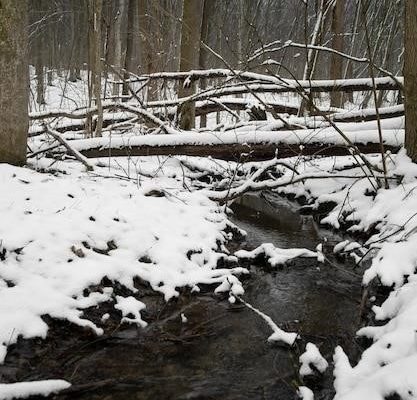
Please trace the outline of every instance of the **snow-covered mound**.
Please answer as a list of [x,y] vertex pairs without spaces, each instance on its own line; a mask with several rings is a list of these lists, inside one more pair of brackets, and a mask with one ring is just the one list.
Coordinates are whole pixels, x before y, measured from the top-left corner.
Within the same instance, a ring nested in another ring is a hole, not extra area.
[[[18,168],[0,163],[0,216],[0,363],[4,360],[9,345],[15,343],[19,335],[26,338],[47,336],[48,327],[41,316],[46,315],[92,329],[98,334],[102,333],[101,327],[83,317],[83,309],[108,301],[115,301],[115,307],[122,312],[125,321],[146,326],[139,313],[146,305],[134,298],[115,298],[111,287],[102,287],[87,296],[82,295],[84,289],[101,283],[104,277],[117,282],[136,292],[133,279],[138,277],[147,282],[167,300],[179,294],[178,288],[187,287],[197,292],[199,283],[220,285],[233,275],[246,272],[243,268],[227,269],[216,269],[218,260],[228,257],[223,246],[226,240],[225,229],[228,223],[224,213],[219,206],[200,193],[184,190],[181,179],[157,177],[151,180],[137,175],[138,179],[115,179],[112,174],[124,172],[119,160],[119,170],[100,168],[89,174],[82,172],[75,163],[62,164],[68,173],[41,173],[29,168]],[[160,164],[153,164],[150,169],[158,170]]]

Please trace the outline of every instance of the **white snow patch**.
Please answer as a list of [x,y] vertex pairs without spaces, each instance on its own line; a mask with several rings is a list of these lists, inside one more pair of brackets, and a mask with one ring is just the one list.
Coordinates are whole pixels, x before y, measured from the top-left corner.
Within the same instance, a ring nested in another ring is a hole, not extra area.
[[[141,317],[140,311],[146,308],[146,305],[138,300],[131,296],[128,297],[116,296],[117,303],[114,307],[122,312],[122,322],[134,323],[142,327],[147,327],[147,322],[143,321]],[[129,314],[133,315],[133,318],[128,316]]]
[[282,265],[295,258],[301,257],[318,258],[318,253],[303,248],[299,249],[295,248],[285,249],[276,247],[271,243],[264,243],[252,251],[240,250],[234,253],[238,258],[253,259],[261,255],[265,255],[267,261],[270,265],[274,267],[278,265]]
[[305,352],[298,358],[301,364],[300,371],[299,371],[301,376],[312,375],[313,371],[312,367],[315,367],[320,373],[324,373],[328,367],[328,363],[325,359],[321,354],[318,348],[314,343],[307,343]]
[[314,400],[314,394],[312,390],[305,386],[299,386],[297,390],[297,394],[301,400]]
[[45,397],[63,390],[68,388],[72,385],[70,383],[64,380],[43,380],[41,381],[22,382],[16,383],[4,384],[0,384],[0,400],[6,400],[19,399],[26,398],[32,396],[43,396]]

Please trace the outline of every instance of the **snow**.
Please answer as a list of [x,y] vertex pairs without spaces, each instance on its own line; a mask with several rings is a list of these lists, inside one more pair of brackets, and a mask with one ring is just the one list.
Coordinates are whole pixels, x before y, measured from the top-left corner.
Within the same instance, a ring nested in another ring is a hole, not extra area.
[[[298,333],[290,332],[286,332],[279,328],[273,320],[267,315],[247,302],[240,298],[239,299],[244,305],[257,314],[266,322],[273,332],[268,338],[268,342],[280,342],[290,345],[288,346],[293,346],[296,341],[299,337]],[[233,303],[234,301],[230,302]]]
[[[158,146],[202,145],[251,144],[278,144],[299,145],[309,143],[318,143],[340,145],[347,144],[337,131],[331,127],[319,129],[307,129],[276,132],[274,131],[245,131],[229,133],[230,132],[202,132],[197,135],[193,132],[184,132],[180,134],[132,136],[127,135],[96,138],[76,140],[71,141],[72,147],[79,151],[94,149],[102,149],[126,147],[141,146]],[[352,124],[357,125],[355,130],[344,132],[351,142],[366,144],[369,143],[379,143],[379,134],[377,129],[361,129],[363,124]],[[395,146],[401,146],[404,142],[404,129],[395,127],[394,129],[384,128],[383,135],[385,144]]]
[[[144,327],[148,326],[146,322],[142,320],[141,316],[140,311],[146,308],[146,305],[142,302],[138,301],[138,300],[131,296],[128,297],[116,296],[117,303],[114,307],[122,312],[122,322],[135,323],[139,326]],[[128,317],[129,314],[133,314],[134,318]]]
[[335,387],[337,392],[335,400],[354,400],[358,399],[377,400],[385,400],[387,396],[396,394],[402,399],[414,399],[417,393],[417,355],[415,354],[402,358],[378,369],[375,373],[362,376],[354,372],[356,368],[352,369],[346,356],[340,347],[336,349],[334,358],[335,366]]
[[306,345],[306,349],[304,353],[299,357],[300,364],[301,364],[299,372],[301,376],[304,376],[313,374],[313,367],[322,374],[328,367],[328,363],[321,354],[318,348],[315,344],[309,342]]
[[[100,334],[109,315],[105,313],[99,321],[89,321],[83,311],[106,301],[122,314],[122,322],[133,323],[145,330],[147,323],[140,315],[147,305],[140,300],[142,294],[133,284],[138,276],[167,300],[179,295],[179,288],[187,287],[198,293],[200,284],[213,284],[215,293],[226,293],[230,303],[240,302],[263,319],[272,332],[267,341],[279,341],[292,346],[300,336],[294,332],[285,332],[267,315],[243,299],[244,291],[239,275],[249,272],[243,268],[216,268],[220,260],[235,261],[236,257],[252,259],[263,254],[272,266],[280,265],[296,257],[311,257],[322,263],[324,256],[321,243],[314,251],[306,249],[282,249],[266,243],[252,251],[238,251],[232,257],[223,246],[229,238],[224,229],[231,227],[224,210],[208,198],[221,199],[224,193],[184,189],[179,160],[165,159],[160,163],[153,158],[139,161],[122,159],[104,161],[93,173],[86,173],[75,163],[52,162],[56,175],[36,172],[32,168],[51,169],[48,160],[40,159],[31,164],[32,169],[0,165],[0,216],[0,253],[5,259],[0,262],[0,363],[7,355],[7,349],[19,338],[46,337],[49,328],[41,317],[45,315],[71,322]],[[382,400],[395,393],[406,400],[417,396],[417,252],[417,168],[402,151],[397,155],[387,155],[389,189],[377,188],[373,177],[364,177],[362,169],[354,165],[353,157],[323,158],[289,160],[302,176],[314,177],[292,184],[293,172],[271,162],[260,165],[275,168],[283,187],[270,186],[279,193],[304,196],[313,208],[332,203],[334,208],[320,222],[336,229],[345,228],[352,233],[376,232],[366,242],[344,241],[334,247],[334,252],[351,255],[363,267],[363,260],[371,260],[363,276],[363,285],[378,283],[392,289],[386,299],[372,307],[377,324],[361,327],[356,334],[373,340],[356,365],[352,365],[341,347],[336,347],[333,357],[336,395],[335,400]],[[81,140],[73,132],[64,135],[76,150],[130,146],[207,145],[264,143],[302,146],[308,143],[345,144],[338,132],[320,117],[308,118],[289,116],[287,122],[310,128],[276,132],[284,126],[281,121],[260,121],[231,126],[220,132],[185,132],[168,135],[138,135],[140,129],[134,129],[128,134]],[[0,399],[47,394],[70,387],[65,380],[0,384]],[[86,107],[86,95],[78,87],[61,79],[61,85],[47,88],[47,101],[58,110]],[[379,135],[375,121],[359,123],[336,123],[349,139],[357,143],[379,143]],[[404,143],[404,117],[381,120],[384,144],[399,146]],[[312,365],[322,373],[329,365],[313,343],[308,343],[300,359],[302,376],[312,372]],[[299,82],[245,72],[241,75],[263,83],[249,84],[254,89],[297,89]],[[104,277],[123,285],[132,293],[126,297],[114,295],[112,288],[104,286],[85,296],[83,289],[100,286]],[[370,79],[300,82],[306,87],[355,85],[370,85]],[[236,165],[195,159],[195,163],[213,172],[232,171]],[[283,94],[262,96],[272,104],[299,106],[299,99]],[[353,109],[333,114],[334,120],[369,116],[375,111]],[[304,400],[314,399],[313,391],[301,385],[297,394]],[[135,112],[127,102],[127,112],[106,113],[106,118],[126,117]],[[403,105],[380,108],[382,113],[403,113]],[[242,189],[262,187],[255,180],[244,182]],[[367,156],[367,160],[381,167],[380,156]],[[69,125],[69,118],[63,117],[56,122],[61,126]],[[174,102],[166,100],[151,107],[171,106]],[[249,104],[256,102],[250,95],[239,101]],[[393,83],[392,78],[377,78],[378,83]],[[32,118],[39,118],[44,111],[33,109]],[[349,166],[349,174],[341,178],[339,171]],[[211,71],[229,77],[229,70]],[[30,131],[37,132],[40,126],[34,123]],[[181,323],[187,323],[187,317],[181,313]],[[217,96],[224,89],[213,89]]]
[[[64,319],[102,335],[102,321],[94,322],[86,319],[82,311],[108,301],[124,314],[123,321],[145,326],[140,314],[144,306],[140,299],[141,292],[134,287],[134,278],[139,277],[168,300],[179,295],[178,288],[188,287],[197,292],[199,284],[223,285],[233,281],[233,292],[243,294],[236,275],[248,272],[243,267],[216,269],[218,260],[228,259],[229,255],[221,248],[228,238],[224,231],[228,225],[227,217],[219,206],[200,193],[184,191],[176,160],[164,165],[164,172],[175,170],[179,178],[162,177],[151,179],[138,175],[133,167],[118,160],[118,168],[96,168],[95,173],[84,173],[81,165],[69,162],[53,164],[58,171],[55,175],[37,172],[29,168],[19,168],[0,163],[0,183],[2,190],[0,209],[2,220],[0,227],[0,240],[5,252],[5,260],[0,262],[0,363],[5,359],[8,346],[14,344],[19,336],[26,338],[39,337],[46,338],[48,327],[41,317],[46,314],[57,319]],[[102,287],[85,296],[83,292],[85,288],[100,286],[104,277],[131,290],[133,297],[121,298],[114,295],[111,287]],[[140,168],[159,174],[160,166],[156,161],[148,160],[140,164]],[[130,169],[137,179],[117,179],[113,175],[119,175]],[[153,197],[148,194],[157,188],[163,197]],[[47,160],[35,161],[35,166],[45,168]]]
[[312,391],[312,390],[305,386],[299,386],[297,390],[297,394],[300,399],[303,400],[314,400],[314,394]]
[[317,252],[317,253],[310,250],[301,248],[301,249],[294,248],[286,249],[276,247],[271,243],[264,243],[252,251],[240,250],[234,253],[239,258],[248,259],[252,259],[256,258],[261,255],[265,256],[267,262],[273,267],[280,265],[282,265],[295,258],[302,257],[317,258],[321,262],[322,253]]
[[[371,339],[373,343],[363,353],[358,363],[352,366],[342,348],[337,347],[334,355],[336,400],[354,400],[359,399],[382,400],[390,395],[397,394],[403,399],[415,398],[417,391],[417,339],[416,335],[417,319],[417,256],[415,251],[417,244],[417,166],[410,161],[403,151],[396,155],[387,158],[390,189],[379,188],[373,195],[369,195],[374,189],[359,167],[351,167],[352,178],[315,179],[276,189],[281,193],[305,196],[313,208],[329,202],[333,204],[333,209],[321,222],[336,228],[348,225],[347,231],[355,233],[366,232],[376,228],[376,232],[368,240],[361,244],[354,241],[344,241],[334,247],[334,252],[352,255],[362,265],[364,259],[372,260],[363,275],[364,286],[375,282],[392,289],[389,295],[381,304],[375,304],[372,308],[377,324],[360,328],[357,334]],[[300,172],[333,171],[354,164],[351,156],[311,160],[298,166]],[[368,156],[368,161],[380,166],[380,156]]]
[[19,399],[26,398],[32,396],[43,396],[45,397],[63,390],[69,388],[71,384],[63,380],[45,380],[41,381],[21,382],[18,383],[4,384],[0,384],[0,400],[6,400]]

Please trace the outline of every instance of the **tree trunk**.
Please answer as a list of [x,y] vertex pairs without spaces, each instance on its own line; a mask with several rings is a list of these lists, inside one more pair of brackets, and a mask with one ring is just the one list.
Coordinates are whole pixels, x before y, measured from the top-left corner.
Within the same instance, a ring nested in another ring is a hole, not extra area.
[[[122,53],[123,33],[123,27],[124,17],[126,8],[126,0],[119,0],[117,14],[114,29],[114,66],[119,73],[114,75],[114,80],[119,81],[122,74],[122,69],[124,64],[123,59]],[[113,86],[113,92],[112,90],[114,96],[119,96],[120,88],[119,84],[115,83]]]
[[[344,1],[340,0],[336,0],[333,10],[332,21],[331,28],[333,36],[332,43],[332,48],[337,51],[343,52],[344,48],[344,40],[343,36],[344,22],[344,10],[345,6]],[[343,61],[341,57],[336,54],[332,54],[331,58],[330,71],[330,79],[334,80],[343,78]],[[337,92],[332,92],[330,100],[331,100],[330,106],[334,107],[343,108],[343,93]]]
[[[90,71],[89,94],[89,99],[90,105],[92,97],[94,94],[96,106],[98,111],[94,136],[101,136],[102,125],[103,121],[103,114],[101,98],[101,79],[102,71],[101,64],[102,66],[101,57],[101,28],[102,6],[102,0],[93,0],[89,5],[89,35]],[[89,124],[89,133],[92,134],[93,128],[90,120]]]
[[[129,93],[129,83],[125,82],[130,78],[129,72],[134,72],[135,68],[134,52],[134,37],[136,10],[136,0],[129,0],[128,9],[127,14],[128,12],[127,20],[128,18],[127,27],[126,46],[126,50],[124,68],[125,69],[123,86],[122,93],[126,97]],[[127,101],[124,98],[123,101]]]
[[26,154],[28,123],[28,66],[27,43],[28,38],[27,27],[27,6],[26,1],[18,2],[14,0],[1,0],[0,7],[0,111],[0,161],[16,165],[23,165],[26,161]]
[[[215,16],[215,0],[205,0],[204,5],[202,22],[201,31],[201,41],[208,45],[209,33],[209,28],[210,22]],[[199,61],[199,68],[203,70],[209,68],[208,60],[209,52],[205,48],[201,46],[200,48]],[[207,115],[200,115],[200,128],[203,128],[207,126]],[[207,85],[207,79],[203,77],[200,81],[200,90],[206,89]]]
[[[198,68],[202,17],[204,0],[184,0],[183,10],[180,61],[180,71],[186,71]],[[180,118],[179,125],[181,129],[189,130],[195,127],[195,103],[188,102],[183,104],[180,110]],[[186,79],[179,89],[179,97],[191,96],[195,91],[195,81],[187,82]]]
[[406,132],[405,143],[407,153],[415,163],[417,161],[417,66],[417,0],[406,0],[405,17],[405,54],[404,67],[405,89]]
[[[311,38],[310,45],[315,46],[319,44],[320,37],[322,33],[327,12],[326,13],[327,1],[325,0],[321,0],[319,5],[317,3],[317,15]],[[306,50],[306,61],[303,74],[303,80],[311,80],[313,76],[316,65],[317,57],[317,52],[310,48],[311,49]],[[312,109],[313,97],[309,92],[308,96],[308,100],[302,99],[298,115],[301,116],[307,111],[311,111]],[[307,3],[306,2],[305,19],[305,25],[308,23],[307,13],[308,9]],[[307,42],[308,39],[306,35],[305,41]],[[305,31],[308,27],[305,26]]]
[[[36,77],[36,94],[37,104],[40,105],[45,105],[45,95],[44,97],[45,91],[44,69],[42,57],[42,53],[40,47],[41,46],[37,46],[37,51],[35,55],[36,59],[35,69]],[[39,40],[40,42],[40,39],[36,39]]]

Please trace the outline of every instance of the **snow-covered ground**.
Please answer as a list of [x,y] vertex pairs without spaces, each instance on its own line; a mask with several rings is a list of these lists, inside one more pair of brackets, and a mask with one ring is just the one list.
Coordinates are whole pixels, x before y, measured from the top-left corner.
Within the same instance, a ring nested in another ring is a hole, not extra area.
[[[416,250],[417,236],[417,167],[402,151],[397,155],[388,158],[388,175],[390,179],[390,189],[380,189],[373,196],[371,185],[367,178],[355,179],[329,179],[313,180],[278,189],[282,193],[294,193],[305,196],[312,201],[313,207],[325,203],[332,202],[334,206],[331,212],[321,221],[337,229],[343,226],[349,226],[348,231],[354,233],[377,230],[361,247],[356,243],[344,242],[334,250],[352,255],[358,263],[368,260],[371,266],[364,273],[363,284],[368,285],[373,281],[393,289],[383,304],[375,304],[372,309],[375,315],[376,326],[363,327],[356,334],[372,339],[373,343],[363,354],[357,365],[352,366],[342,348],[337,347],[333,356],[336,396],[336,400],[382,400],[391,395],[397,395],[402,399],[412,399],[417,397],[417,270],[417,254]],[[351,164],[353,160],[347,157],[337,159],[323,158],[299,166],[300,170],[315,171],[330,171]],[[357,167],[349,171],[352,173],[363,174]],[[379,157],[369,157],[372,162],[378,163]]]
[[[213,291],[229,292],[229,301],[239,300],[265,320],[273,332],[269,339],[293,343],[298,337],[296,332],[285,333],[266,315],[245,302],[243,288],[238,276],[249,272],[241,267],[217,268],[219,260],[236,261],[239,257],[252,258],[262,253],[275,265],[297,256],[318,257],[322,262],[326,256],[319,245],[315,251],[304,249],[280,249],[270,245],[263,245],[254,251],[229,254],[225,246],[231,235],[226,208],[209,199],[214,192],[206,186],[201,190],[193,185],[192,174],[184,175],[184,167],[177,158],[118,158],[92,161],[96,166],[93,172],[85,172],[83,166],[75,161],[60,161],[37,157],[25,169],[0,164],[0,362],[4,362],[8,349],[19,338],[46,337],[49,328],[41,316],[46,315],[73,323],[102,335],[106,315],[98,321],[89,320],[82,311],[109,301],[122,315],[122,322],[145,327],[147,322],[140,313],[147,307],[134,283],[139,277],[168,300],[185,288],[197,293],[201,284],[212,284]],[[392,288],[388,298],[372,307],[377,324],[359,329],[358,335],[372,339],[373,343],[364,353],[357,365],[352,365],[341,347],[336,347],[332,360],[325,360],[314,343],[309,343],[300,359],[302,376],[314,369],[324,371],[329,365],[334,368],[336,400],[383,400],[396,394],[402,399],[417,399],[417,251],[417,167],[401,152],[387,157],[389,189],[374,190],[377,185],[351,157],[303,159],[298,158],[287,161],[294,169],[275,165],[275,179],[290,183],[296,167],[299,174],[320,175],[320,179],[304,180],[275,189],[278,193],[304,196],[313,208],[331,203],[334,207],[321,222],[353,233],[374,232],[365,243],[343,241],[333,251],[351,256],[359,263],[370,263],[363,276],[364,286],[374,282]],[[58,83],[48,88],[47,99],[49,109],[84,107],[86,95],[75,85],[56,79]],[[32,394],[44,395],[67,388],[70,383],[62,381],[43,381],[8,385],[0,384],[0,399],[26,397]],[[233,131],[234,138],[240,135],[243,143],[250,134],[272,138],[275,134],[268,120],[263,127],[247,125]],[[382,122],[386,140],[397,144],[402,142],[403,118]],[[232,177],[237,164],[197,158],[195,164],[220,175],[226,171]],[[337,125],[357,139],[365,132],[376,134],[375,123]],[[115,294],[111,285],[102,283],[105,277],[130,289],[134,295],[124,297]],[[321,140],[335,136],[334,130],[325,127],[314,134]],[[192,132],[177,140],[208,142],[210,133],[193,139]],[[297,391],[302,399],[313,399],[313,391],[301,385]],[[242,167],[250,175],[251,169],[266,163],[252,163]],[[380,166],[380,156],[368,156],[369,162]],[[347,166],[349,175],[343,178],[335,176]],[[154,138],[136,137],[132,141],[159,141]],[[73,144],[80,149],[89,144],[80,140]],[[109,138],[94,139],[104,145]],[[39,148],[39,138],[29,144]],[[85,288],[97,288],[86,295]],[[43,111],[33,107],[32,112]]]
[[[168,299],[178,294],[178,289],[186,286],[196,292],[200,283],[212,283],[216,289],[230,292],[238,297],[243,294],[238,275],[246,272],[243,268],[216,269],[217,261],[222,258],[236,259],[223,247],[229,236],[224,232],[229,224],[224,209],[209,200],[203,191],[192,189],[191,183],[181,175],[178,159],[159,160],[142,158],[138,160],[119,159],[90,173],[84,172],[76,162],[52,162],[55,173],[35,172],[36,168],[48,169],[51,160],[39,159],[26,169],[0,165],[1,194],[0,205],[2,220],[0,231],[2,255],[0,299],[2,359],[6,356],[8,346],[20,335],[27,338],[47,335],[48,328],[41,316],[46,314],[59,319],[65,319],[101,334],[102,330],[98,323],[84,319],[82,309],[109,301],[123,313],[125,322],[145,326],[140,311],[147,306],[140,301],[140,294],[134,287],[133,278],[140,277]],[[330,202],[336,205],[322,222],[337,228],[349,224],[349,232],[362,232],[374,227],[378,231],[363,244],[343,242],[334,251],[350,254],[358,261],[372,257],[371,265],[364,274],[364,285],[374,280],[395,288],[384,302],[373,307],[378,326],[361,328],[357,334],[373,339],[374,343],[363,354],[358,364],[352,367],[341,347],[336,348],[333,361],[337,399],[383,399],[390,394],[397,393],[404,399],[411,399],[417,391],[416,303],[417,297],[415,268],[416,264],[417,168],[402,152],[388,160],[390,189],[379,189],[375,196],[370,195],[371,185],[359,167],[348,169],[351,176],[356,174],[358,178],[322,178],[279,188],[280,193],[303,195],[315,206]],[[305,163],[292,159],[300,172],[330,172],[353,164],[352,157],[312,159]],[[110,286],[84,296],[83,289],[99,285],[105,276],[135,291],[135,297],[114,296]],[[264,250],[272,257],[282,256],[280,250],[269,246],[251,253],[240,252],[236,256],[251,257]],[[201,160],[200,165],[220,168],[214,161]],[[299,251],[296,255],[318,256],[313,252]],[[376,164],[380,161],[378,156],[370,156],[369,160]],[[317,356],[309,347],[306,354]]]

